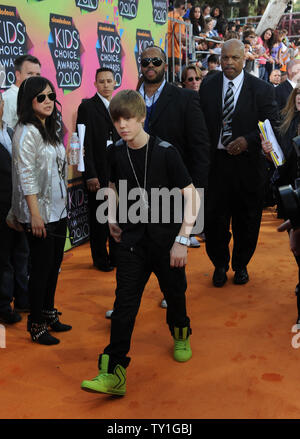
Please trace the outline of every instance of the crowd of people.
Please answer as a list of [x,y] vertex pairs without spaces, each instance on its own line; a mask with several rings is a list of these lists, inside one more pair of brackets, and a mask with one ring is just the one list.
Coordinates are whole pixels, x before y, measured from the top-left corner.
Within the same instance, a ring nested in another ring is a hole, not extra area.
[[[152,271],[157,276],[164,299],[162,305],[166,310],[167,322],[174,345],[173,358],[179,362],[187,362],[192,357],[191,340],[191,322],[187,313],[185,294],[187,287],[185,269],[191,238],[198,242],[197,236],[190,236],[201,204],[205,203],[205,244],[207,254],[213,265],[212,284],[219,289],[228,282],[227,272],[232,268],[234,284],[243,285],[251,281],[247,267],[256,249],[265,199],[266,185],[269,170],[277,204],[279,184],[292,183],[300,175],[291,141],[300,131],[300,62],[297,56],[286,63],[287,79],[277,86],[266,80],[267,62],[281,69],[280,42],[268,45],[273,31],[265,31],[259,44],[270,49],[258,54],[263,62],[258,78],[247,67],[247,45],[252,47],[251,38],[256,33],[249,29],[247,39],[231,37],[223,41],[220,35],[237,31],[228,25],[219,8],[211,10],[193,5],[188,16],[196,30],[213,22],[219,45],[207,60],[208,66],[219,66],[203,80],[203,66],[196,63],[184,67],[180,87],[167,81],[168,57],[161,47],[150,46],[141,53],[141,73],[136,90],[122,90],[114,96],[115,80],[113,69],[101,67],[95,73],[95,95],[79,104],[76,122],[86,126],[83,177],[88,195],[91,255],[95,269],[106,272],[116,269],[116,296],[113,308],[107,315],[111,320],[110,342],[99,356],[99,373],[93,380],[84,380],[81,386],[84,391],[120,395],[126,394],[126,370],[130,362],[129,354],[132,334],[143,291]],[[33,342],[48,345],[60,343],[50,332],[68,332],[72,327],[59,321],[60,312],[55,307],[55,292],[66,238],[67,153],[57,133],[57,100],[54,86],[48,79],[40,76],[40,61],[29,54],[15,60],[17,82],[0,97],[0,136],[1,210],[0,236],[4,244],[0,252],[0,321],[9,324],[20,322],[22,312],[29,312],[27,326]],[[175,199],[167,204],[169,221],[165,223],[159,214],[157,221],[152,221],[152,189],[177,190],[183,216],[175,221]],[[259,136],[258,122],[269,120],[285,154],[286,162],[280,169],[268,168],[272,144]],[[139,209],[146,221],[130,221],[135,200],[129,195],[133,189],[138,191],[140,202]],[[108,202],[108,222],[99,221],[99,207]],[[126,219],[117,213],[116,200],[121,205],[124,197],[126,201]],[[175,0],[174,6],[183,16],[185,1]],[[300,312],[300,286],[296,288],[299,321]],[[105,188],[105,201],[95,194]],[[197,188],[204,188],[204,200],[198,193]],[[233,240],[232,255],[228,247],[232,236]],[[297,263],[300,271],[300,257],[295,253]]]
[[[168,47],[170,79],[172,80],[172,71],[176,74],[175,78],[176,82],[180,76],[180,65],[194,64],[201,70],[201,81],[207,74],[211,74],[220,69],[220,58],[221,48],[224,42],[230,39],[240,39],[245,45],[245,71],[269,82],[276,86],[286,79],[287,66],[290,61],[300,56],[300,39],[293,42],[289,41],[287,30],[266,28],[261,34],[257,34],[255,26],[251,24],[241,24],[240,19],[226,19],[220,6],[211,7],[206,4],[202,5],[196,0],[186,2],[182,0],[174,0],[174,7],[169,13],[168,39],[169,43]],[[186,53],[192,50],[188,47],[189,41],[185,39],[186,29],[184,25],[180,25],[179,22],[191,24],[193,37],[192,44],[193,55]],[[171,58],[174,51],[174,59]]]

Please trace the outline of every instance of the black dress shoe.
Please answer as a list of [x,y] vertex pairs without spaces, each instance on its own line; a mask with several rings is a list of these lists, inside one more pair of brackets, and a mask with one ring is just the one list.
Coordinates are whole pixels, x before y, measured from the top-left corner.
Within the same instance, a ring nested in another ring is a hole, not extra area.
[[18,322],[21,321],[22,318],[16,311],[12,310],[7,310],[9,311],[0,312],[0,321],[7,324],[13,324]]
[[246,266],[245,268],[237,269],[235,272],[234,276],[234,280],[233,280],[235,284],[240,285],[247,283],[249,281],[249,277]]
[[114,267],[107,263],[108,264],[94,263],[94,267],[101,271],[105,272],[109,272],[115,269],[114,268]]
[[216,267],[213,276],[213,285],[216,287],[221,287],[226,283],[227,279],[226,271],[227,271],[225,267]]

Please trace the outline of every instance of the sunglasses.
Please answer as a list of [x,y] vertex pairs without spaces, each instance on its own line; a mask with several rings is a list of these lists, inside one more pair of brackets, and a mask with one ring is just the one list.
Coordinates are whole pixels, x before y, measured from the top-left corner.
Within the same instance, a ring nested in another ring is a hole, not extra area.
[[194,77],[196,78],[190,77],[186,79],[188,80],[186,81],[191,82],[195,79],[196,81],[200,81],[201,78],[199,77]]
[[157,57],[152,57],[154,58],[148,57],[150,58],[143,58],[141,61],[141,63],[142,67],[146,67],[152,62],[153,65],[157,67],[161,66],[163,62],[163,60]]
[[48,97],[51,101],[55,101],[56,99],[56,93],[54,92],[52,92],[48,94],[40,94],[37,96],[36,97],[38,103],[41,103],[45,101],[46,97]]

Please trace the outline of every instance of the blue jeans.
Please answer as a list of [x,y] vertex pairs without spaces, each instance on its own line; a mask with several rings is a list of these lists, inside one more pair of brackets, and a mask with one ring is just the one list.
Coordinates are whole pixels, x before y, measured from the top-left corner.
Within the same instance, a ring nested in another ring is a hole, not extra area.
[[260,64],[259,67],[259,78],[263,80],[268,81],[268,73],[266,69],[265,65]]

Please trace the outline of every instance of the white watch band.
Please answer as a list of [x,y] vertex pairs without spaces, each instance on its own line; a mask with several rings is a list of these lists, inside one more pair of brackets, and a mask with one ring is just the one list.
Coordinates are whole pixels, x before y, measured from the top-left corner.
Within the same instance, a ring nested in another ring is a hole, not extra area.
[[175,242],[177,242],[183,245],[188,246],[190,245],[190,239],[186,237],[178,235],[177,237],[176,235]]

